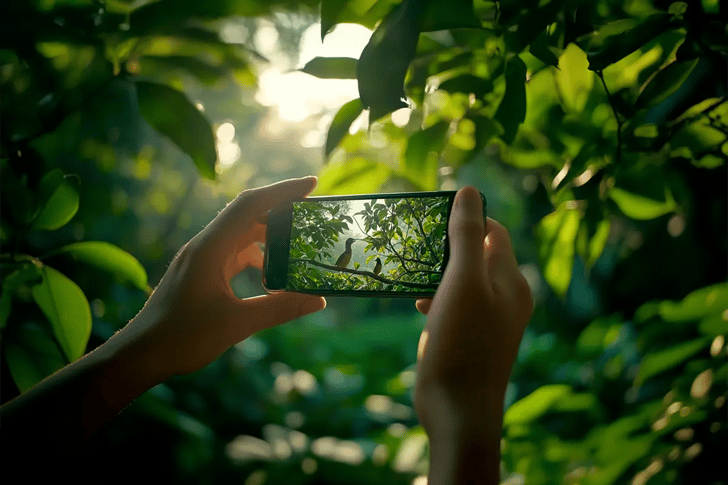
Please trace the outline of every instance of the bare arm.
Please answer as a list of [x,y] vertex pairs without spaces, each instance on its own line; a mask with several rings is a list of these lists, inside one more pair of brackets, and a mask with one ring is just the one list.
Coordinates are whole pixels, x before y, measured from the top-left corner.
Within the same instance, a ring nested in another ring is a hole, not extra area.
[[305,196],[315,185],[314,178],[287,181],[242,193],[232,202],[204,229],[181,249],[140,313],[120,331],[94,351],[46,379],[32,389],[0,407],[0,433],[4,472],[31,456],[36,464],[46,457],[76,448],[96,430],[113,418],[136,397],[171,376],[190,373],[205,366],[230,347],[260,330],[280,324],[323,308],[326,304],[322,298],[303,294],[283,293],[240,300],[235,297],[229,285],[230,278],[248,266],[262,266],[262,253],[256,242],[265,241],[265,224],[260,222],[268,211],[280,203]]
[[417,308],[428,315],[427,324],[420,341],[415,403],[418,416],[430,439],[430,483],[439,485],[460,483],[499,484],[500,448],[504,394],[521,339],[532,313],[532,299],[529,287],[521,274],[506,229],[492,219],[483,220],[481,197],[471,186],[460,191],[456,197],[449,226],[451,258],[440,286],[433,299],[418,301]]

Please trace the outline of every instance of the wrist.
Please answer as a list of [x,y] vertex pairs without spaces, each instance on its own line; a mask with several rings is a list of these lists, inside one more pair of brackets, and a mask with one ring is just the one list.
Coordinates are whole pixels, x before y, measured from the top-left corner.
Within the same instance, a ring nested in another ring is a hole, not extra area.
[[494,431],[500,435],[502,425],[505,390],[500,388],[487,388],[460,390],[454,390],[442,385],[417,385],[415,392],[415,402],[418,415],[423,426],[428,432],[428,434],[442,432],[449,435],[467,430],[479,430],[479,433],[490,433]]
[[445,484],[473,483],[482,484],[498,484],[500,480],[500,453],[501,431],[500,419],[498,423],[482,420],[477,420],[470,426],[464,422],[460,422],[457,426],[447,427],[437,427],[428,433],[430,445],[430,466],[428,479],[430,483]]
[[132,399],[174,375],[169,367],[162,346],[156,343],[156,339],[147,334],[147,322],[143,321],[145,315],[139,314],[121,330],[115,334],[97,350],[105,361],[107,372],[115,378],[109,380],[110,384],[117,381],[133,395]]

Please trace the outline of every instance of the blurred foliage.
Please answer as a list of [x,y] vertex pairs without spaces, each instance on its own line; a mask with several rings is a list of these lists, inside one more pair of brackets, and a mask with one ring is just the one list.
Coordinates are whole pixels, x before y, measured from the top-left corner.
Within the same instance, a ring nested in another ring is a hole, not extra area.
[[[498,1],[383,0],[261,1],[32,0],[0,6],[0,156],[2,184],[0,329],[2,333],[2,401],[6,401],[108,338],[136,313],[173,255],[240,188],[311,171],[311,154],[292,143],[261,143],[255,134],[269,114],[254,99],[257,74],[266,61],[256,50],[254,32],[272,25],[279,35],[280,50],[294,57],[301,31],[320,17],[322,38],[339,24],[358,23],[375,30],[360,58],[313,58],[301,70],[314,77],[356,79],[361,97],[345,104],[331,119],[317,193],[452,189],[468,182],[487,196],[491,215],[508,227],[537,304],[507,393],[502,467],[507,484],[727,483],[720,458],[726,439],[726,334],[728,330],[726,207],[728,10],[717,0],[678,2],[659,0],[508,0]],[[72,474],[119,483],[144,477],[180,483],[372,483],[408,483],[427,471],[427,440],[413,413],[411,392],[421,319],[405,301],[363,300],[333,301],[323,313],[250,337],[199,373],[170,380],[141,397],[90,442],[84,453],[86,469]],[[220,130],[225,122],[236,126],[232,149],[245,149],[245,159],[224,168]],[[245,273],[232,282],[240,297],[256,292],[258,276]],[[354,130],[360,116],[369,116],[369,130]]]

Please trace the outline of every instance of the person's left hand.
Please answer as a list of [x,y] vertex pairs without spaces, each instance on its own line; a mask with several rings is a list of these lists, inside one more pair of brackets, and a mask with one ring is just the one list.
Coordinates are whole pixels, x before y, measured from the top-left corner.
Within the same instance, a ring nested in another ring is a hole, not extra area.
[[313,177],[285,181],[264,187],[244,191],[221,212],[215,219],[180,250],[142,310],[129,324],[111,339],[142,357],[159,381],[174,375],[190,373],[205,366],[230,347],[257,332],[325,308],[326,301],[317,296],[284,292],[239,300],[234,294],[229,283],[233,276],[251,266],[261,269],[263,258],[262,252],[257,243],[265,241],[266,220],[268,211],[281,204],[305,197],[315,186],[317,180]]

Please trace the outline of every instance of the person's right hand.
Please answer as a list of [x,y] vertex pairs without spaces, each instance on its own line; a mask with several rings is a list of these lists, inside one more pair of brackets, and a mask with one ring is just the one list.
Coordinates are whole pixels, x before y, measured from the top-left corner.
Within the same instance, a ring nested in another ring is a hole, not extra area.
[[440,429],[447,435],[453,428],[489,426],[499,427],[505,390],[522,337],[533,310],[530,288],[520,272],[506,228],[490,218],[484,223],[481,197],[476,189],[467,186],[456,195],[449,223],[450,259],[438,289],[432,300],[419,300],[416,307],[429,318],[419,344],[415,405],[421,424],[430,434]]

